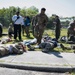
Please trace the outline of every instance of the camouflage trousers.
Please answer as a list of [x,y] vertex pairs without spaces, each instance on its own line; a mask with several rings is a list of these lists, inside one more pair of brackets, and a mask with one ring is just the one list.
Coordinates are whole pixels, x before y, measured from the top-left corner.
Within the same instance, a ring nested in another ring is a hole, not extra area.
[[10,48],[2,46],[0,48],[0,56],[3,56],[11,54],[23,54],[24,51],[23,48],[19,45],[12,46],[11,44],[11,51]]
[[39,48],[47,50],[50,50],[54,48],[54,44],[53,43],[45,42],[40,44],[39,43]]
[[9,52],[8,48],[6,48],[2,46],[1,48],[0,46],[0,56],[4,56],[9,54]]
[[35,26],[34,31],[34,36],[37,40],[37,43],[40,44],[41,42],[42,36],[44,32],[44,26],[40,25],[36,25],[38,26]]

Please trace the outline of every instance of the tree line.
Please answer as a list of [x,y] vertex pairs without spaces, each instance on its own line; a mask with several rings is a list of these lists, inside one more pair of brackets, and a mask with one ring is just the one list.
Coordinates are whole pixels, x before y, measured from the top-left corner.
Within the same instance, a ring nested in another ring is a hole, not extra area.
[[[2,23],[4,27],[8,27],[11,22],[12,24],[12,16],[15,15],[16,11],[20,11],[20,14],[25,17],[25,16],[29,16],[31,20],[33,17],[34,16],[39,13],[38,7],[37,9],[35,6],[30,6],[32,7],[26,8],[27,7],[21,8],[12,6],[8,8],[4,8],[0,9],[0,23]],[[48,15],[49,20],[48,23],[47,28],[53,28],[54,26],[53,21],[53,17],[51,16],[49,17]],[[63,25],[70,23],[67,21],[63,22],[62,21]],[[75,17],[71,17],[74,18],[75,18]]]
[[3,26],[8,27],[11,22],[12,24],[12,16],[15,15],[16,11],[20,11],[20,14],[23,16],[29,16],[32,20],[32,17],[36,15],[37,13],[38,15],[38,9],[37,8],[33,6],[29,8],[23,7],[25,8],[20,9],[22,8],[12,6],[8,8],[4,8],[0,9],[0,23],[4,24],[3,25]]

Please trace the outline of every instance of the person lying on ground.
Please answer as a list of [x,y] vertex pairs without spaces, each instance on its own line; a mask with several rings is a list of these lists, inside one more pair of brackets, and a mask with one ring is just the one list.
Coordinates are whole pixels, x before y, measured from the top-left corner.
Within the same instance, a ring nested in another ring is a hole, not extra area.
[[[39,44],[37,48],[38,48],[40,48],[46,51],[48,51],[54,49],[56,47],[57,47],[58,44],[56,40],[53,39],[48,36],[44,37],[43,37],[40,44]],[[32,44],[27,44],[27,48],[28,46],[29,50],[33,50],[36,49],[35,45],[33,48],[31,45]]]
[[5,46],[6,45],[0,45],[0,56],[3,56],[11,54],[24,54],[22,53],[27,52],[26,49],[26,48],[22,43],[19,43],[15,44],[9,44]]
[[0,42],[0,44],[5,44],[12,41],[12,39],[8,37],[3,37]]
[[51,37],[47,36],[46,36],[42,38],[42,40],[41,44],[40,44],[36,46],[34,46],[34,47],[29,44],[27,44],[27,46],[29,49],[30,50],[38,49],[42,49],[43,52],[49,52],[49,51],[54,49],[55,48],[61,46],[59,47],[63,49],[61,50],[67,50],[65,49],[70,50],[73,48],[69,47],[65,47],[62,43],[58,43],[56,39],[54,38],[52,39]]

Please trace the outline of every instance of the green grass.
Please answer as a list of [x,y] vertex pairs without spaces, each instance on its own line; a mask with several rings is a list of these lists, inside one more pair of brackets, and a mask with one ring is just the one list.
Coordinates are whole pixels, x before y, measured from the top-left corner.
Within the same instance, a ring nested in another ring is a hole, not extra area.
[[71,75],[75,75],[75,72],[72,72]]
[[[50,37],[55,38],[55,34],[54,30],[52,30],[48,29],[50,30],[45,30],[44,34],[48,34]],[[54,50],[54,51],[65,52],[74,52],[74,50],[63,50],[60,48],[56,47]],[[63,36],[67,36],[67,29],[61,29],[61,33],[60,37]],[[69,47],[70,47],[70,44],[62,43],[64,46]]]
[[[55,38],[55,34],[54,30],[53,30],[47,29],[49,30],[45,30],[44,35],[47,34],[51,37],[54,38]],[[74,50],[63,50],[60,48],[57,47],[53,50],[51,51],[62,52],[74,52]],[[24,35],[25,35],[24,37],[22,34],[22,39],[24,40],[33,39],[35,37],[31,34],[33,33],[30,33],[30,38],[27,38],[25,33]],[[67,34],[67,29],[61,29],[61,36],[66,36]],[[69,47],[71,45],[64,43],[62,43],[64,46]],[[3,31],[3,33],[6,33],[7,32],[7,28],[4,28]],[[6,36],[4,36],[0,38],[1,39],[4,37]],[[11,43],[13,42],[8,42]],[[37,50],[39,50],[38,48]]]

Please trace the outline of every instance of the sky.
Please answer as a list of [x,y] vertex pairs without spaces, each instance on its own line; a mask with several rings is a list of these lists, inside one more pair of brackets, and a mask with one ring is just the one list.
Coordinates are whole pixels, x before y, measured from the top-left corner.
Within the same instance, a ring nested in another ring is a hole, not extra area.
[[53,14],[57,14],[59,16],[64,17],[68,17],[75,16],[75,0],[0,0],[0,9],[4,7],[4,8],[8,8],[9,6],[13,6],[23,8],[24,7],[28,8],[32,6],[34,6],[39,9],[39,13],[41,9],[43,7],[47,8],[46,9],[46,14],[50,16]]

